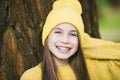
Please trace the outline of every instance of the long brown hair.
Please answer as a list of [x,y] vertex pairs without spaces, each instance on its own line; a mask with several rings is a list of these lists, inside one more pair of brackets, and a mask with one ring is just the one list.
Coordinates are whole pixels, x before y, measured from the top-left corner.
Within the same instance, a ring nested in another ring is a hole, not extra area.
[[74,54],[71,58],[70,56],[69,63],[71,66],[76,76],[76,79],[79,80],[90,80],[88,72],[86,65],[86,64],[83,52],[80,41],[79,39],[78,48],[78,49],[76,53],[75,52],[75,56]]
[[[80,38],[79,40],[78,49],[76,53],[71,57],[70,56],[69,63],[74,72],[76,76],[76,79],[79,80],[90,80],[86,65],[85,60],[83,53],[82,46],[81,48]],[[48,40],[46,40],[44,48],[43,56],[42,67],[42,80],[59,80],[58,77],[57,72],[57,68],[53,59],[52,55],[49,50],[48,48],[47,41]]]

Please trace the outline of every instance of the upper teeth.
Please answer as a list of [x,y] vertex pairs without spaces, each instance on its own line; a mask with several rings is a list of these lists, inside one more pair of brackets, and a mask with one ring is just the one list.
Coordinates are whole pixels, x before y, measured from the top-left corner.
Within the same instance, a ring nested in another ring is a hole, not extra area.
[[58,47],[59,49],[64,50],[69,50],[69,48],[67,47]]

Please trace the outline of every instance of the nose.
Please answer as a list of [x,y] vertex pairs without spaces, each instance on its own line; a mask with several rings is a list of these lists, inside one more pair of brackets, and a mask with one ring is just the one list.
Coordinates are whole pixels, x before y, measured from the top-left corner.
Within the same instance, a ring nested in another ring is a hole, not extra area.
[[68,35],[63,35],[61,38],[61,42],[67,44],[69,43],[69,39]]

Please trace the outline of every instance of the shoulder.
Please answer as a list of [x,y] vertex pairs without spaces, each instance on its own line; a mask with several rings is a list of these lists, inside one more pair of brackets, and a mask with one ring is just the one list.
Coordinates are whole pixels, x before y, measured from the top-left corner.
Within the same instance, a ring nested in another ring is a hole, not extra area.
[[41,64],[38,65],[34,67],[29,69],[22,74],[24,75],[22,75],[20,80],[41,80],[42,71],[41,70]]

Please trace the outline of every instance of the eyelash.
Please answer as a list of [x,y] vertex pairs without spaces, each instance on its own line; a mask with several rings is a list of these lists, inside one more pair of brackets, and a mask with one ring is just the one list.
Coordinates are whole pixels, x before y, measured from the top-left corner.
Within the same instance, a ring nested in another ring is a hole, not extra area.
[[77,34],[71,34],[69,35],[77,37]]
[[[59,31],[55,31],[54,33],[61,34],[63,32]],[[69,35],[77,37],[77,34],[72,33]]]
[[56,31],[53,33],[62,33],[60,31]]

